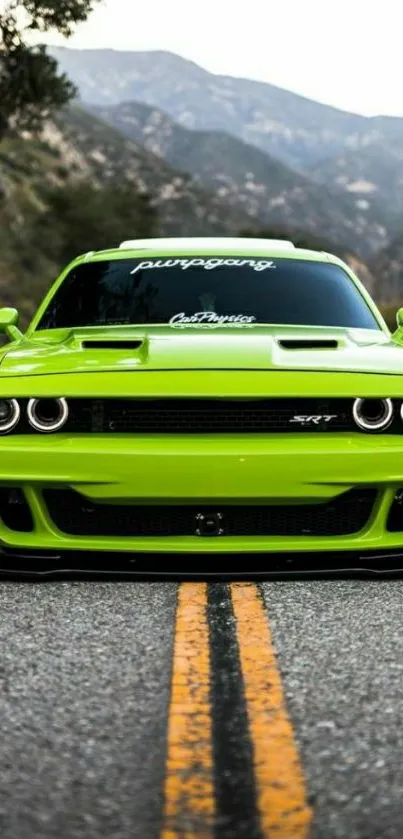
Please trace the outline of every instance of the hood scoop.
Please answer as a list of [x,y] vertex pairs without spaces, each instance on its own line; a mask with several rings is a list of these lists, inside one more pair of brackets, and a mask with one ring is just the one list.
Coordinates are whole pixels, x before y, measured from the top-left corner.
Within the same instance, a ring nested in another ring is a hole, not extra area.
[[290,350],[312,350],[333,349],[337,349],[339,345],[338,341],[334,339],[299,339],[279,339],[278,342],[283,349]]
[[[259,326],[243,330],[223,328],[209,331],[194,329],[174,331],[171,327],[159,326],[98,329],[85,328],[68,330],[61,336],[38,335],[21,341],[2,356],[0,367],[0,380],[9,377],[51,376],[50,382],[56,382],[55,376],[64,373],[74,374],[125,373],[140,371],[171,371],[173,376],[163,376],[147,380],[150,394],[157,383],[161,394],[170,394],[179,380],[181,371],[200,371],[200,382],[207,371],[233,371],[248,371],[249,379],[245,378],[245,394],[253,394],[259,373],[299,371],[342,373],[370,373],[395,375],[402,379],[403,363],[403,350],[382,330],[361,330],[336,328],[295,327],[281,325],[270,328]],[[102,396],[104,384],[101,378],[94,378],[94,387]],[[274,391],[277,375],[265,381],[265,388]],[[205,388],[214,387],[214,373],[208,372]],[[193,380],[190,375],[180,386],[185,392]],[[78,381],[66,379],[66,387],[71,380],[70,395],[78,385]],[[374,379],[373,386],[368,386],[366,393],[379,388]],[[27,382],[27,392],[32,393],[32,383]],[[117,391],[123,384],[122,378],[117,381]],[[379,390],[387,389],[380,383]],[[395,382],[396,393],[400,383]]]
[[143,345],[143,341],[134,339],[130,340],[108,339],[89,339],[82,341],[81,345],[82,349],[129,350],[137,350]]

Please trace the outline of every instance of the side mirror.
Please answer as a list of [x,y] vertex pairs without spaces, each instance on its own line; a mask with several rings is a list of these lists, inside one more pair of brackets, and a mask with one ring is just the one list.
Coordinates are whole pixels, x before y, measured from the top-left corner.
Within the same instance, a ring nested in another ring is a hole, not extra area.
[[22,334],[18,327],[19,315],[17,310],[13,308],[0,308],[0,333],[6,334],[10,340],[17,340],[21,338]]

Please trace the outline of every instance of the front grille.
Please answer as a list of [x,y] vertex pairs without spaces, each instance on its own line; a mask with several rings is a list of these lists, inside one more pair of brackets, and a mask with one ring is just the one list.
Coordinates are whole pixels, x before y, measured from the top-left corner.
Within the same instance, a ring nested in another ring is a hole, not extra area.
[[[196,535],[200,527],[200,516],[219,524],[219,528],[226,536],[333,536],[357,533],[365,527],[371,514],[377,493],[376,489],[367,488],[351,490],[325,503],[313,504],[247,505],[147,505],[96,503],[85,499],[78,493],[71,490],[44,490],[44,497],[51,519],[61,532],[77,536],[115,536],[119,537],[150,536],[183,536]],[[202,532],[202,536],[208,536],[208,532]],[[213,530],[210,535],[219,535]]]
[[357,430],[352,417],[352,399],[338,399],[289,398],[283,399],[240,399],[168,398],[164,399],[127,399],[69,400],[70,418],[64,431],[103,433],[211,433],[324,432]]

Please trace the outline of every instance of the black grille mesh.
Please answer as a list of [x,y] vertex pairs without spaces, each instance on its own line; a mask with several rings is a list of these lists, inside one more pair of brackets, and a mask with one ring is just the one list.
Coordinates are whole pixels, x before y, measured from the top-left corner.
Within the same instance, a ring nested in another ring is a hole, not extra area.
[[376,496],[376,489],[365,488],[351,490],[325,503],[313,504],[247,505],[145,505],[98,503],[89,502],[73,490],[44,490],[44,497],[51,518],[56,526],[64,533],[79,536],[183,536],[196,534],[197,516],[221,513],[224,534],[235,536],[253,536],[276,535],[283,536],[302,535],[331,536],[352,534],[360,531],[366,524],[371,514]]
[[[65,431],[104,433],[246,433],[318,431],[323,432],[357,430],[351,415],[352,399],[300,399],[296,398],[276,399],[196,399],[171,398],[167,399],[123,399],[69,400],[70,418]],[[295,416],[310,417],[321,417],[332,416],[332,419],[306,422],[293,420]]]

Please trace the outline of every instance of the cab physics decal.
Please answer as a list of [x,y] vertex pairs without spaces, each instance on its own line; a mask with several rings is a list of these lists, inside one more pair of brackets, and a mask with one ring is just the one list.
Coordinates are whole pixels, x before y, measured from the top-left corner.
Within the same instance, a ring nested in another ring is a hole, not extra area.
[[229,315],[221,316],[211,311],[201,311],[187,317],[184,312],[176,314],[169,320],[169,325],[175,328],[202,327],[209,328],[215,328],[223,326],[234,327],[244,327],[251,326],[256,320],[255,316],[235,315]]

